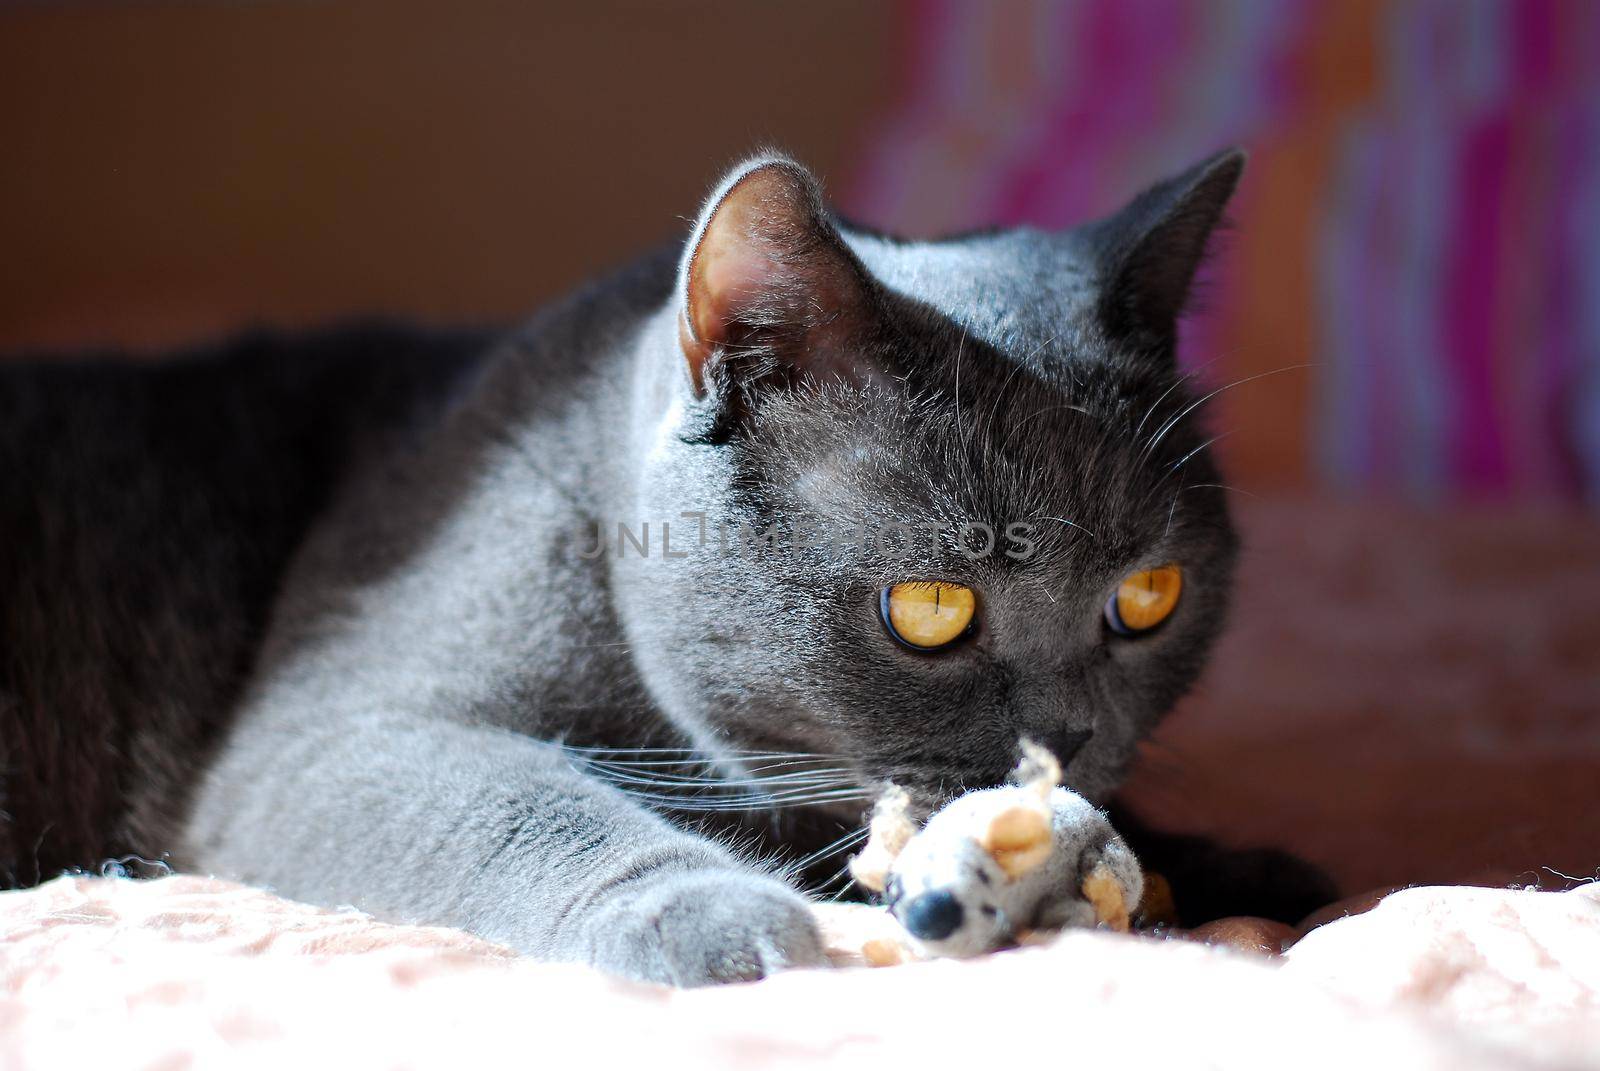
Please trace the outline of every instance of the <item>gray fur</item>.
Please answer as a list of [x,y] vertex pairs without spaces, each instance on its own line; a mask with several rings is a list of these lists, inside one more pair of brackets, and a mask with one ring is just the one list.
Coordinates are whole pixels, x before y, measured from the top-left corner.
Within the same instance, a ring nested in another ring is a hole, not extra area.
[[[832,224],[809,175],[782,158],[757,158],[729,175],[718,196],[758,166],[787,167],[815,210],[796,262],[826,247],[861,295],[852,309],[810,311],[859,333],[827,375],[785,317],[806,294],[792,289],[711,362],[708,395],[691,390],[678,340],[684,250],[666,250],[554,307],[492,346],[412,339],[422,371],[401,377],[384,357],[400,344],[362,334],[372,359],[337,391],[300,372],[258,412],[244,381],[213,374],[232,409],[182,408],[151,373],[78,371],[93,397],[122,376],[150,411],[137,423],[106,402],[102,426],[75,425],[70,449],[95,456],[31,476],[62,418],[91,404],[39,367],[0,371],[0,475],[24,552],[0,576],[0,760],[41,762],[33,782],[0,782],[0,810],[24,813],[0,848],[14,884],[124,850],[397,919],[458,925],[540,956],[588,961],[628,975],[686,985],[756,976],[821,957],[806,905],[774,865],[854,827],[877,784],[903,783],[925,808],[1004,779],[1026,734],[1052,747],[1092,730],[1065,770],[1067,784],[1097,801],[1116,787],[1139,739],[1192,683],[1223,617],[1235,547],[1224,501],[1173,353],[1174,317],[1241,162],[1225,153],[1144,196],[1123,217],[1065,234],[1013,231],[913,244]],[[729,556],[695,542],[685,510],[730,523],[866,518],[1044,522],[1033,558],[969,560],[946,543],[891,560],[855,551]],[[814,807],[647,807],[573,748],[692,750],[683,770],[741,780],[755,771],[749,753],[805,753],[844,771]],[[961,581],[982,593],[981,627],[969,642],[936,657],[905,651],[885,636],[875,595],[884,584],[927,577]],[[1101,606],[1127,572],[1173,559],[1185,564],[1187,587],[1173,619],[1136,641],[1107,634]],[[127,497],[136,526],[94,511],[157,454],[194,467],[193,450],[210,452],[204,470]],[[651,523],[653,554],[581,555],[595,525]],[[91,783],[76,835],[57,843],[50,806]],[[269,416],[307,440],[253,460]],[[138,573],[137,593],[111,596],[119,569]],[[218,426],[189,442],[172,429],[209,418]],[[288,343],[275,343],[270,368],[297,368]],[[683,558],[659,553],[663,520]],[[230,487],[244,504],[218,511]],[[94,650],[65,651],[92,632]]]

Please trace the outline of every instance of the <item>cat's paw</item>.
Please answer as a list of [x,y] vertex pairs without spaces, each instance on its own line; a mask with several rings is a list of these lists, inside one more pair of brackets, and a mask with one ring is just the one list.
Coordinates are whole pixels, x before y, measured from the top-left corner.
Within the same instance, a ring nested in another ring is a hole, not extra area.
[[733,871],[693,871],[652,877],[625,887],[588,920],[588,958],[596,967],[631,978],[685,987],[756,980],[786,968],[826,965],[823,943],[809,904],[788,886],[764,876]]
[[970,793],[951,802],[906,843],[889,868],[884,892],[891,911],[927,955],[969,956],[1010,944],[1026,931],[1098,926],[1125,931],[1144,886],[1137,860],[1102,811],[1068,789],[1056,787],[1041,797],[1034,789],[1012,786]]

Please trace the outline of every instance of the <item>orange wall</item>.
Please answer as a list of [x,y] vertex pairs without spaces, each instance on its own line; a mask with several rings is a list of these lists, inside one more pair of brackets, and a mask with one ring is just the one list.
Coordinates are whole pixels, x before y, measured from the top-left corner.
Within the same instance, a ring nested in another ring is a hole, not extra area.
[[160,346],[256,320],[297,325],[355,312],[383,311],[446,319],[517,317],[560,290],[683,229],[707,187],[735,156],[766,143],[781,143],[840,184],[895,76],[886,5],[820,0],[798,4],[607,1],[547,7],[520,2],[395,0],[258,0],[248,3],[81,3],[0,8],[0,349],[107,342]]

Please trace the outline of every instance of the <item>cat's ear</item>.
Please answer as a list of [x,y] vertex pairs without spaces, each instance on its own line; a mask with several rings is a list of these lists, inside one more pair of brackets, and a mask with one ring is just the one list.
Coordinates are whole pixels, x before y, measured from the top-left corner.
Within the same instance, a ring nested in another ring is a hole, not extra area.
[[816,179],[800,165],[781,157],[763,155],[734,169],[723,181],[700,216],[681,267],[679,339],[691,386],[697,398],[723,402],[740,389],[778,380],[856,378],[866,371],[859,363],[861,343],[875,321],[879,290],[829,220]]
[[1236,187],[1245,162],[1244,152],[1230,147],[1180,174],[1146,190],[1119,212],[1089,228],[1100,276],[1099,314],[1109,333],[1149,348],[1169,349],[1195,274],[1204,257],[1208,239],[1221,220],[1225,206]]

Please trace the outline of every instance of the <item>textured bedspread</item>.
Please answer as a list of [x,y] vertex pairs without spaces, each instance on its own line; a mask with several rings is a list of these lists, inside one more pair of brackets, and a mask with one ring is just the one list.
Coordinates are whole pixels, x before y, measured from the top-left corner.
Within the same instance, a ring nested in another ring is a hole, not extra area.
[[[1202,1067],[1600,1067],[1600,885],[1561,893],[1423,887],[1392,895],[1373,911],[1322,926],[1280,960],[1148,937],[1077,931],[1050,944],[969,961],[799,972],[748,985],[681,993],[615,981],[583,967],[530,963],[457,931],[381,924],[353,912],[326,912],[225,883],[178,876],[153,882],[61,878],[37,889],[0,895],[0,1067],[23,1069],[114,1063],[130,1067],[259,1066],[460,1067],[491,1060],[514,1066],[605,1066],[625,1058],[648,1067],[975,1067],[981,1062],[1085,1068]],[[845,944],[857,916],[847,915],[836,925]]]
[[[648,1067],[870,1065],[877,1071],[1024,1065],[1090,1071],[1205,1067],[1600,1067],[1600,885],[1563,893],[1435,886],[1395,894],[1374,911],[1315,929],[1280,960],[1155,939],[1074,932],[1054,944],[962,963],[798,973],[743,987],[676,993],[616,982],[580,967],[531,964],[458,932],[387,925],[285,902],[261,892],[187,877],[143,884],[63,878],[31,891],[0,894],[0,1068],[245,1066],[458,1067],[492,1059],[509,1066],[601,1067],[625,1055]],[[1600,657],[1600,523],[1547,510],[1417,513],[1314,501],[1244,502],[1247,557],[1235,624],[1203,686],[1162,730],[1135,771],[1131,799],[1160,826],[1288,847],[1327,867],[1350,891],[1390,884],[1527,883],[1593,875],[1600,860]],[[846,914],[833,923],[843,946],[863,917]]]

